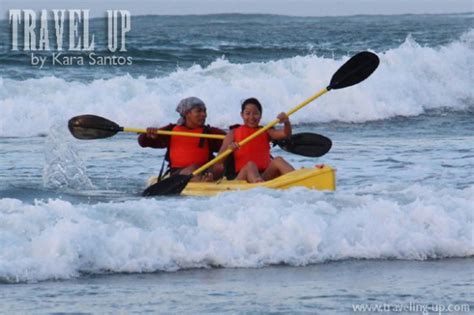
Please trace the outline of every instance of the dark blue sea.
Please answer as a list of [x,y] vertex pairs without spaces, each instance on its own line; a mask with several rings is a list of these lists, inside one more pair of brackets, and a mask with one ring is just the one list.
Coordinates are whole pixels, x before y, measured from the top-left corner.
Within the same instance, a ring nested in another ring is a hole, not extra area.
[[[295,17],[268,15],[133,16],[124,51],[108,52],[106,19],[91,19],[90,30],[95,36],[95,57],[132,61],[128,64],[89,65],[91,51],[62,51],[62,58],[76,57],[71,65],[52,63],[55,50],[54,27],[50,24],[51,51],[23,51],[21,39],[18,51],[11,51],[11,26],[8,20],[0,20],[0,313],[95,313],[99,314],[158,313],[271,313],[348,314],[352,313],[469,314],[474,310],[474,88],[474,14],[328,17]],[[332,75],[350,56],[367,49],[380,57],[380,67],[365,81],[345,89],[331,91],[290,117],[296,132],[315,132],[333,139],[332,151],[317,159],[298,156],[274,147],[272,154],[282,156],[298,168],[324,163],[337,168],[337,190],[332,192],[295,188],[283,191],[264,189],[225,193],[214,197],[140,197],[148,176],[158,174],[165,151],[139,148],[135,134],[120,133],[110,138],[85,141],[71,137],[66,122],[75,115],[93,114],[109,118],[122,126],[140,128],[164,125],[177,120],[176,105],[182,97],[198,96],[207,104],[209,124],[223,128],[240,121],[240,102],[248,97],[258,97],[263,105],[263,124],[272,120],[279,112],[288,110],[328,85]],[[31,65],[32,55],[46,57],[45,66]]]

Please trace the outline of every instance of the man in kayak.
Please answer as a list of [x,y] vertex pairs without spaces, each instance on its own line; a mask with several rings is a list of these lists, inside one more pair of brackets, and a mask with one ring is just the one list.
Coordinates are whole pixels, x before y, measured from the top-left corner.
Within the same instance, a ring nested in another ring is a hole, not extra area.
[[[165,158],[169,163],[169,169],[170,175],[179,174],[188,175],[198,168],[206,163],[213,158],[213,153],[218,151],[222,144],[222,139],[214,139],[180,136],[159,135],[155,132],[159,130],[175,131],[202,134],[212,134],[225,135],[224,130],[204,124],[207,116],[206,107],[203,101],[196,97],[189,97],[181,100],[175,110],[181,115],[177,123],[158,128],[149,127],[146,134],[141,134],[138,138],[138,142],[141,147],[163,148],[167,148]],[[192,180],[201,181],[211,181],[220,177],[223,172],[223,165],[218,165],[211,168],[206,172],[200,176],[195,176]],[[162,176],[163,167],[159,177]]]
[[233,150],[234,168],[236,175],[235,179],[240,180],[245,180],[250,183],[260,182],[270,180],[279,176],[295,170],[288,162],[281,157],[271,158],[269,141],[281,140],[291,137],[292,131],[292,127],[288,117],[285,113],[280,113],[277,117],[284,125],[283,129],[276,129],[272,128],[263,133],[240,148],[237,143],[243,140],[262,128],[259,124],[262,116],[262,107],[259,101],[254,98],[249,98],[244,101],[241,106],[241,116],[243,120],[243,125],[238,125],[232,126],[230,131],[226,136],[219,152],[220,153],[230,148]]

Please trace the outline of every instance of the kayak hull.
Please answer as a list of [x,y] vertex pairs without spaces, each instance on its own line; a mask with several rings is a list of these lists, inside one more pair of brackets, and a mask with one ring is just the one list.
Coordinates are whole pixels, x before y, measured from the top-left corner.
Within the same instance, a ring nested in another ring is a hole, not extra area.
[[273,189],[286,189],[294,187],[305,187],[309,189],[334,191],[336,188],[336,180],[335,171],[331,166],[324,165],[324,166],[312,168],[302,168],[268,181],[264,182],[251,184],[241,180],[226,180],[226,179],[215,182],[189,182],[181,194],[188,196],[212,196],[224,192],[245,190],[262,187]]

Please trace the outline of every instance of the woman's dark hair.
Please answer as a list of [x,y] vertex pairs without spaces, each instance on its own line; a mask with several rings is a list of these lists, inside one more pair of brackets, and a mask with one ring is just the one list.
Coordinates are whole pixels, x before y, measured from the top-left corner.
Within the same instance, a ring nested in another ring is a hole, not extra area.
[[253,104],[257,107],[261,114],[262,112],[262,106],[259,101],[255,98],[249,98],[245,100],[244,100],[241,106],[241,112],[243,112],[247,104]]

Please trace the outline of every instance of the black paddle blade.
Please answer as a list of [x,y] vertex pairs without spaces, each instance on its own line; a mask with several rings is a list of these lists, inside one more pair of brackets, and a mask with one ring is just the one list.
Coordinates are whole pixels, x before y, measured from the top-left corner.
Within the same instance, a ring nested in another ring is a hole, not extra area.
[[366,51],[358,53],[351,58],[344,64],[338,69],[331,79],[330,84],[327,88],[327,90],[335,89],[339,89],[351,86],[356,84],[364,80],[370,76],[375,70],[379,64],[379,60],[378,56],[373,53]]
[[95,139],[107,138],[113,136],[118,132],[124,129],[118,125],[114,122],[99,116],[91,115],[82,115],[71,118],[68,123],[68,127],[71,133],[75,138],[84,140]]
[[142,195],[146,197],[153,196],[176,195],[181,193],[184,189],[193,176],[194,175],[181,175],[177,174],[179,175],[174,175],[159,182],[152,185],[145,189]]
[[279,141],[275,144],[277,144],[284,150],[288,152],[308,157],[319,157],[324,155],[331,149],[332,145],[332,141],[328,138],[324,136],[318,134],[312,133],[300,133],[294,135],[289,139]]

